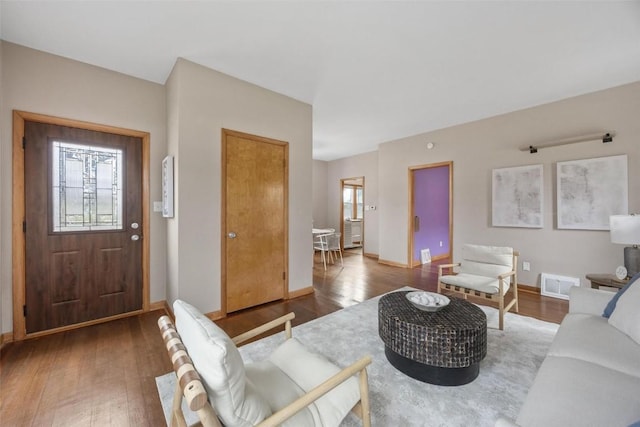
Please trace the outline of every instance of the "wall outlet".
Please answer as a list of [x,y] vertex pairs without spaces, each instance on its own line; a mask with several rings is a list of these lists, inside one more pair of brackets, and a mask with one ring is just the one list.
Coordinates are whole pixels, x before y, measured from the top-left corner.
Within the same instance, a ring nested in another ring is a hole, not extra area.
[[441,240],[439,243],[440,248],[441,247],[443,247],[443,243]]
[[530,262],[523,261],[522,266],[523,271],[530,271]]

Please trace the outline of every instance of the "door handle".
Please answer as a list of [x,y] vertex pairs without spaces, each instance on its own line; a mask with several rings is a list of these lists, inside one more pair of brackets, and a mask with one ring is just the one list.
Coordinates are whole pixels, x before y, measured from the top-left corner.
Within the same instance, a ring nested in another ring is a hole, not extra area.
[[134,241],[138,241],[140,238],[141,237],[137,234],[133,234],[132,236],[131,234],[131,240]]
[[414,216],[414,231],[419,231],[420,227],[420,221],[419,216]]
[[237,234],[234,232],[229,232],[228,234],[228,238],[233,239],[237,237]]

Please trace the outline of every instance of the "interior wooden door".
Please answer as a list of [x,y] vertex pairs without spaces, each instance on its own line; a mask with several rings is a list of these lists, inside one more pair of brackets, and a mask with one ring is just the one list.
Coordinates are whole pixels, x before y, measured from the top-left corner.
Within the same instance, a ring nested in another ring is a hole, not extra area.
[[27,334],[103,318],[142,309],[142,142],[141,138],[35,122],[25,121],[24,133],[25,201],[25,313]]
[[287,203],[288,169],[287,165],[288,143],[231,131],[223,130],[223,200],[223,285],[226,295],[226,311],[230,312],[284,298],[287,280]]

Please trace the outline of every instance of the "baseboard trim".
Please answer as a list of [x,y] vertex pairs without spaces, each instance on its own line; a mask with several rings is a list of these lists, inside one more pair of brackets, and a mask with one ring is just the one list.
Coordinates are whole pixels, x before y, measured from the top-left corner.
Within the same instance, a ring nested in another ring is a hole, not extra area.
[[303,296],[307,295],[312,294],[314,293],[314,289],[312,285],[308,287],[292,291],[288,291],[287,298],[285,299],[292,299]]
[[220,310],[212,312],[209,313],[206,313],[205,316],[214,321],[217,320],[224,318],[228,315],[227,314]]
[[540,288],[533,286],[521,284],[518,284],[518,291],[530,293],[535,294],[540,294],[541,292]]
[[408,268],[408,265],[406,264],[396,262],[382,259],[378,259],[378,263],[391,266],[403,268]]
[[165,309],[169,306],[168,305],[165,299],[160,301],[157,301],[149,304],[149,311],[162,310],[167,310]]
[[14,340],[13,332],[6,332],[8,333],[1,334],[0,337],[0,349],[7,343],[13,342]]
[[366,252],[362,255],[368,258],[376,259],[377,260],[379,259],[379,255],[378,254],[370,253],[366,253]]

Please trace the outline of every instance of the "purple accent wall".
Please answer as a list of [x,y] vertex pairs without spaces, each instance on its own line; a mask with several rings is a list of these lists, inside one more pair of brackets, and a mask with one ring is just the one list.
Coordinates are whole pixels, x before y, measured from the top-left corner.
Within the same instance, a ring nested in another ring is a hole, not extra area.
[[[420,250],[429,248],[432,257],[444,254],[448,254],[450,245],[449,238],[449,165],[418,170],[414,172],[414,214],[420,217],[420,230],[414,233],[414,259],[420,260]],[[439,246],[442,240],[442,247]]]

